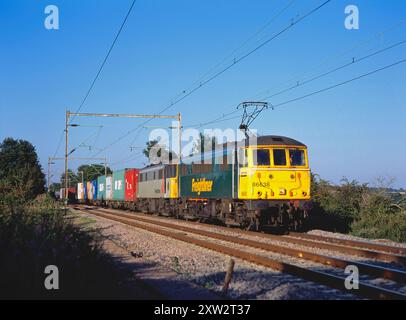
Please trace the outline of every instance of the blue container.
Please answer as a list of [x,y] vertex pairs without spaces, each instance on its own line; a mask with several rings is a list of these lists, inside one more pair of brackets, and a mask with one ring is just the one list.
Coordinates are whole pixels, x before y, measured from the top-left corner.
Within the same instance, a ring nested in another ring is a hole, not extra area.
[[91,180],[92,188],[92,200],[97,200],[97,188],[98,182],[97,184],[97,179],[92,181]]
[[86,183],[87,191],[87,199],[90,200],[97,200],[97,180],[91,180],[93,181],[89,181]]
[[87,187],[87,183],[85,183],[87,182],[83,183],[84,195],[84,200],[87,200],[88,199],[87,192],[88,188]]

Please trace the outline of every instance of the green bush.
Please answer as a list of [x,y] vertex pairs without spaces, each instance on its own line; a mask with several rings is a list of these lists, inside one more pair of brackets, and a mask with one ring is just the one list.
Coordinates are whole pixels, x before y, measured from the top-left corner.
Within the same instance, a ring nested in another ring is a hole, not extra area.
[[365,195],[361,213],[358,218],[353,221],[351,225],[351,234],[367,238],[379,238],[388,239],[401,242],[406,242],[406,210],[392,201],[391,197],[381,192],[373,191]]
[[[34,146],[27,141],[7,138],[0,145],[0,299],[23,298],[107,298],[121,297],[125,293],[120,286],[130,275],[118,270],[112,259],[102,250],[102,240],[97,230],[83,230],[75,224],[65,211],[60,208],[60,204],[55,201],[48,195],[43,195],[45,180]],[[47,276],[44,272],[47,265],[54,265],[58,267],[59,273],[59,290],[45,290],[44,281]]]
[[315,228],[330,231],[348,233],[359,236],[369,238],[381,238],[390,239],[396,241],[406,241],[406,197],[399,194],[388,194],[385,188],[378,189],[370,188],[365,184],[360,184],[355,181],[350,181],[343,179],[341,185],[333,185],[313,174],[312,179],[312,186],[313,208],[310,214],[309,223],[309,228]]
[[402,242],[406,242],[406,212],[402,212],[398,213],[380,214],[370,213],[366,213],[361,216],[361,218],[351,224],[352,231],[350,232],[354,235],[367,238],[380,239],[389,239],[395,241]]
[[[78,226],[74,224],[64,211],[58,208],[58,204],[45,195],[28,205],[10,210],[4,210],[4,206],[0,210],[0,298],[4,299],[15,298],[98,298],[120,296],[119,284],[127,275],[118,272],[113,262],[104,252],[101,247],[101,239],[97,231],[84,231]],[[45,290],[44,281],[47,275],[43,273],[47,265],[56,265],[59,270],[59,290]]]
[[309,223],[312,228],[320,228],[326,230],[337,232],[349,232],[352,221],[359,216],[361,209],[362,198],[367,189],[367,185],[360,185],[355,181],[349,181],[344,178],[341,185],[335,186],[325,180],[321,179],[316,175],[312,175],[312,187],[313,209],[310,215],[311,217]]

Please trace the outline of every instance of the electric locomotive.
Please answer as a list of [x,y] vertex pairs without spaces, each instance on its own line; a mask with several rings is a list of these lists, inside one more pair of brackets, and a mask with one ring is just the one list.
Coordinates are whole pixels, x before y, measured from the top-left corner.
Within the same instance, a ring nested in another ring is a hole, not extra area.
[[[113,173],[113,177],[99,177],[96,203],[118,208],[123,208],[179,218],[222,222],[227,225],[236,225],[246,229],[259,230],[267,226],[282,227],[296,230],[301,228],[308,214],[310,196],[310,183],[311,179],[307,149],[304,144],[291,138],[280,136],[255,136],[255,144],[249,143],[249,139],[221,145],[208,152],[200,153],[184,158],[181,164],[162,164],[150,166],[137,170],[131,169],[121,170],[119,175]],[[130,170],[134,173],[130,181]],[[133,196],[127,197],[127,192]],[[109,185],[111,190],[109,195]]]
[[229,225],[237,225],[247,229],[254,229],[258,230],[266,226],[282,226],[294,229],[299,229],[307,216],[307,204],[310,199],[310,171],[308,162],[307,147],[298,141],[290,138],[279,136],[262,136],[256,138],[256,143],[252,145],[241,143],[225,144],[219,148],[204,153],[200,153],[184,158],[180,165],[173,164],[150,166],[140,170],[137,200],[137,208],[144,212],[153,212],[163,215],[187,219],[214,220]]

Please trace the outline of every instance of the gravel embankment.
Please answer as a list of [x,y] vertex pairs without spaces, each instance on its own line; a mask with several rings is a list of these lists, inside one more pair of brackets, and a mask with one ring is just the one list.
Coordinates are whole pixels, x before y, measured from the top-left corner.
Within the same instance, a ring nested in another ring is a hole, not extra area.
[[[288,256],[259,249],[243,246],[244,245],[233,244],[233,248],[252,253],[254,253],[276,260],[315,270],[326,272],[339,276],[344,277],[346,276],[343,269],[333,268],[329,266],[323,265],[310,261],[294,257]],[[384,279],[376,279],[367,275],[360,274],[360,280],[367,284],[374,285],[378,285],[385,288],[398,291],[406,294],[406,286],[402,285],[390,280]],[[216,239],[212,239],[197,235],[193,235],[193,237],[199,239],[212,242],[218,244],[226,246],[231,244],[228,242]],[[168,231],[173,231],[172,229],[164,227],[159,227]],[[341,254],[342,258],[350,260],[348,256]],[[336,252],[330,252],[325,255],[336,255]],[[361,261],[361,258],[357,256],[357,260]],[[271,243],[275,244],[274,239]],[[258,238],[263,240],[263,238],[259,237]],[[280,244],[286,244],[281,242]],[[308,248],[305,250],[309,251]],[[207,227],[210,229],[210,226]]]
[[[104,235],[112,238],[122,246],[135,253],[142,253],[142,259],[170,268],[178,273],[180,279],[187,280],[216,292],[220,292],[223,284],[225,274],[230,258],[222,254],[183,242],[162,236],[140,229],[109,221],[106,219],[85,213],[80,213],[96,221],[93,226],[101,229]],[[243,261],[239,259],[235,259],[234,275],[229,289],[228,296],[234,299],[355,299],[354,295],[329,288],[325,286],[306,281],[296,277]],[[325,268],[313,263],[262,251],[267,257],[317,268]],[[252,252],[254,249],[241,246],[235,246],[240,249]],[[260,254],[261,250],[255,250],[255,252]]]
[[[285,247],[319,254],[321,255],[330,256],[347,260],[364,262],[383,267],[394,267],[394,265],[379,260],[366,258],[330,250],[306,246],[288,242],[289,237],[281,237],[280,240],[276,240],[261,236],[261,234],[256,235],[238,234],[232,229],[222,229],[214,228],[208,224],[200,223],[189,223],[182,220],[170,219],[160,219],[159,220],[176,225],[185,226],[196,229],[209,231],[240,238],[252,240]],[[139,215],[144,218],[157,219],[156,217],[150,216],[151,217],[136,213],[132,213],[136,216]],[[110,209],[111,213],[123,213],[123,211]],[[406,268],[401,266],[396,266],[396,268],[406,272]],[[324,236],[329,236],[334,233],[327,232]],[[355,237],[354,240],[366,240],[364,239]],[[335,234],[337,237],[346,235],[339,234]],[[130,212],[124,212],[128,214]],[[402,243],[397,245],[403,245]]]

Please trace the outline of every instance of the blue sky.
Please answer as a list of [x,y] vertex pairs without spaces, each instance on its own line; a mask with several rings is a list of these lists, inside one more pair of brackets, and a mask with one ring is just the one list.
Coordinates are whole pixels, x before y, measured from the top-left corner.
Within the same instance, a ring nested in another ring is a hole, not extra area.
[[[220,62],[219,70],[286,26],[294,18],[298,18],[324,1],[320,0],[296,0],[271,24],[266,23],[292,0],[171,0],[138,0],[114,49],[82,111],[120,113],[156,113],[168,104],[170,99],[189,87]],[[48,157],[54,155],[64,126],[65,109],[76,111],[107,51],[130,4],[131,0],[71,0],[67,1],[35,0],[3,0],[0,4],[0,89],[0,140],[8,136],[27,139],[35,145],[45,170]],[[338,182],[343,176],[372,184],[378,177],[397,178],[393,186],[406,188],[406,127],[405,92],[406,62],[347,85],[288,104],[262,114],[253,125],[260,134],[287,135],[308,145],[312,170],[331,182]],[[406,39],[406,1],[334,0],[319,11],[262,48],[166,112],[170,114],[182,113],[184,125],[208,121],[233,110],[242,101],[263,97],[318,74]],[[71,148],[85,141],[93,149],[79,148],[74,156],[90,156],[139,124],[141,120],[103,120],[90,118],[74,120],[85,126],[71,129]],[[269,102],[277,104],[346,80],[406,58],[406,45],[402,45],[284,94],[273,98]],[[137,150],[130,151],[129,145],[142,146],[148,138],[148,129],[143,129],[118,142],[98,156],[106,156],[114,168],[141,166],[145,159],[137,156]],[[360,15],[360,30],[347,30],[344,26],[344,8],[350,4],[358,5]],[[44,8],[50,4],[58,5],[60,30],[44,29]],[[239,118],[215,124],[216,128],[238,128]],[[59,177],[63,169],[62,161],[53,165],[53,173]],[[169,122],[155,121],[150,124],[166,126]],[[56,155],[63,156],[63,142]],[[252,37],[265,24],[264,31]],[[81,163],[72,162],[73,169]]]

